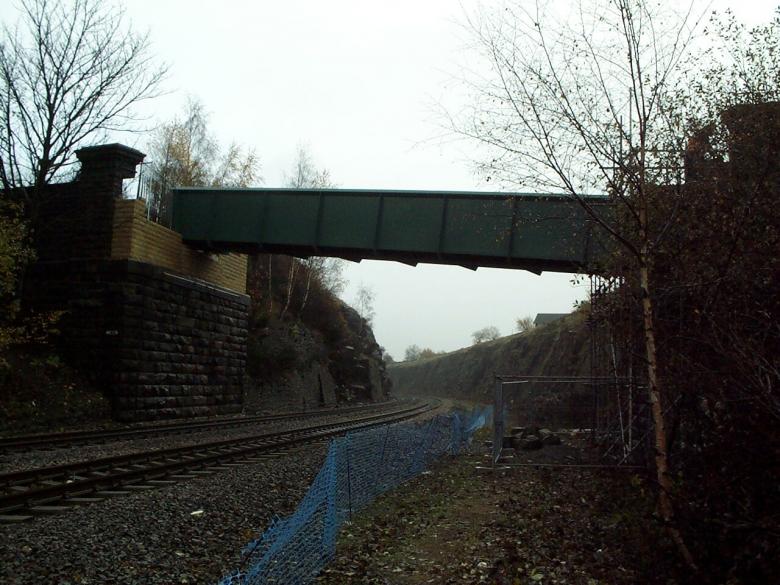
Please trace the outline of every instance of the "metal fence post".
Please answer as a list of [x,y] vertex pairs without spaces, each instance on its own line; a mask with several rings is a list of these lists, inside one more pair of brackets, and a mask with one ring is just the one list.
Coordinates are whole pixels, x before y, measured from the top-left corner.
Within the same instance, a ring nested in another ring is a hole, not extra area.
[[429,435],[434,423],[439,417],[436,417],[431,419],[422,438],[418,451],[415,458],[414,466],[411,473],[416,474],[421,472],[424,466],[423,462]]
[[381,452],[380,458],[375,470],[375,478],[373,484],[376,496],[383,492],[379,478],[384,476],[383,471],[385,460],[386,449],[392,425],[387,425]]
[[504,425],[504,411],[503,388],[503,381],[496,376],[494,395],[493,422],[493,463],[496,464],[500,456],[503,445]]
[[337,504],[337,460],[338,440],[332,442],[325,462],[326,468],[326,496],[324,504],[326,506],[323,533],[323,559],[327,561],[332,558],[335,553],[336,543],[336,537],[339,527]]
[[351,464],[350,441],[351,437],[349,433],[345,437],[346,454],[347,474],[347,487],[348,495],[349,515],[349,519],[352,520],[352,497]]

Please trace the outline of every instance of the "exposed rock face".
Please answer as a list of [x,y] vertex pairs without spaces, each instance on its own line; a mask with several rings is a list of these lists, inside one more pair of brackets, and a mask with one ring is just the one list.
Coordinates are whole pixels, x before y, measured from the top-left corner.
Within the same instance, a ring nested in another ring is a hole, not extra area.
[[346,335],[336,346],[329,345],[321,335],[297,321],[274,321],[258,333],[254,343],[250,344],[249,361],[250,378],[246,384],[245,404],[248,411],[308,410],[342,403],[380,401],[388,399],[391,384],[385,371],[380,348],[369,325],[349,306],[340,302],[339,311],[333,318],[344,318]]
[[391,387],[391,382],[386,372],[381,350],[368,323],[352,308],[342,302],[341,311],[350,333],[346,343],[332,355],[334,377],[344,390],[340,399],[346,401],[380,401],[388,398]]
[[335,405],[335,392],[329,400],[324,400],[321,388],[322,368],[319,364],[312,364],[308,369],[292,370],[269,381],[260,381],[250,378],[246,385],[245,407],[248,412],[279,411],[305,411]]
[[382,375],[383,373],[380,368],[381,361],[374,359],[367,360],[369,371],[369,377],[371,397],[372,401],[379,401],[385,397],[383,380]]
[[320,364],[318,368],[319,372],[319,379],[320,397],[322,404],[329,405],[335,404],[337,400],[336,395],[337,385],[332,375],[326,366]]
[[[590,376],[589,348],[589,334],[584,313],[577,312],[560,320],[526,333],[513,335],[434,357],[392,364],[388,369],[395,393],[401,396],[434,396],[492,403],[495,385],[494,374]],[[509,386],[504,390],[510,424],[545,425],[552,427],[589,426],[592,414],[592,395],[587,384],[572,385],[534,383]]]

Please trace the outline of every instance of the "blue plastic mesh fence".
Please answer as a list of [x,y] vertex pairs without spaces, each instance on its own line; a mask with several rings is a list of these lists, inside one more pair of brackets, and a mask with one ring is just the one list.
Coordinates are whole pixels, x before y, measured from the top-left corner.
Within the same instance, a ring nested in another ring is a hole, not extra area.
[[241,569],[221,580],[218,585],[248,585],[271,584],[302,585],[312,582],[334,555],[338,532],[343,523],[378,496],[419,474],[434,460],[446,454],[458,454],[470,441],[473,433],[490,421],[491,413],[490,407],[469,412],[455,412],[430,419],[421,423],[404,423],[385,426],[349,434],[332,442],[323,465],[295,512],[287,518],[274,520],[262,535],[244,549],[244,559]]

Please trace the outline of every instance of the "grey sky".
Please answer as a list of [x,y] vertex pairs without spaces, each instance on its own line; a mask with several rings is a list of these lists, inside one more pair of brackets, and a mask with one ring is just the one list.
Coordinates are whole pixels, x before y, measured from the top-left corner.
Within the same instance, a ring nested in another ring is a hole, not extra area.
[[[475,2],[447,0],[269,0],[216,2],[201,0],[127,0],[127,12],[136,29],[150,29],[155,54],[172,65],[167,95],[153,102],[147,111],[152,118],[163,121],[179,113],[189,94],[200,98],[211,115],[211,127],[223,144],[233,140],[255,148],[261,160],[265,186],[279,186],[300,142],[308,145],[319,166],[328,168],[338,186],[395,189],[487,189],[473,174],[469,161],[477,155],[471,146],[462,142],[433,140],[440,133],[433,106],[441,102],[457,108],[461,89],[454,80],[468,41],[458,23]],[[349,265],[345,273],[350,283],[343,296],[350,301],[361,283],[375,289],[375,336],[397,358],[402,357],[404,348],[413,343],[436,350],[450,350],[470,344],[470,333],[486,325],[496,325],[504,335],[511,332],[516,317],[545,312],[565,312],[585,296],[585,286],[571,286],[571,275],[546,274],[539,277],[522,271],[425,266],[413,268],[393,263],[366,262]],[[777,0],[749,0],[732,5],[737,16],[750,24],[769,20]],[[7,23],[13,16],[13,1],[0,2],[0,17]],[[144,137],[133,135],[122,140],[144,150]],[[713,6],[721,10],[733,3],[718,0]]]

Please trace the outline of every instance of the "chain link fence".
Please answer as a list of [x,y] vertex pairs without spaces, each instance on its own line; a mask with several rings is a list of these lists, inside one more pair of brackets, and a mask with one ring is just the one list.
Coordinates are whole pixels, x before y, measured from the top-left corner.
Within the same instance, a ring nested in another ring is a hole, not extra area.
[[343,523],[381,494],[418,475],[433,461],[446,454],[457,455],[469,442],[474,432],[486,424],[493,417],[489,407],[467,412],[456,412],[438,416],[420,423],[405,423],[385,426],[349,434],[332,441],[324,464],[295,512],[287,518],[274,520],[261,537],[244,548],[242,568],[219,581],[219,585],[247,585],[272,584],[301,585],[312,582],[334,555],[338,532]]

